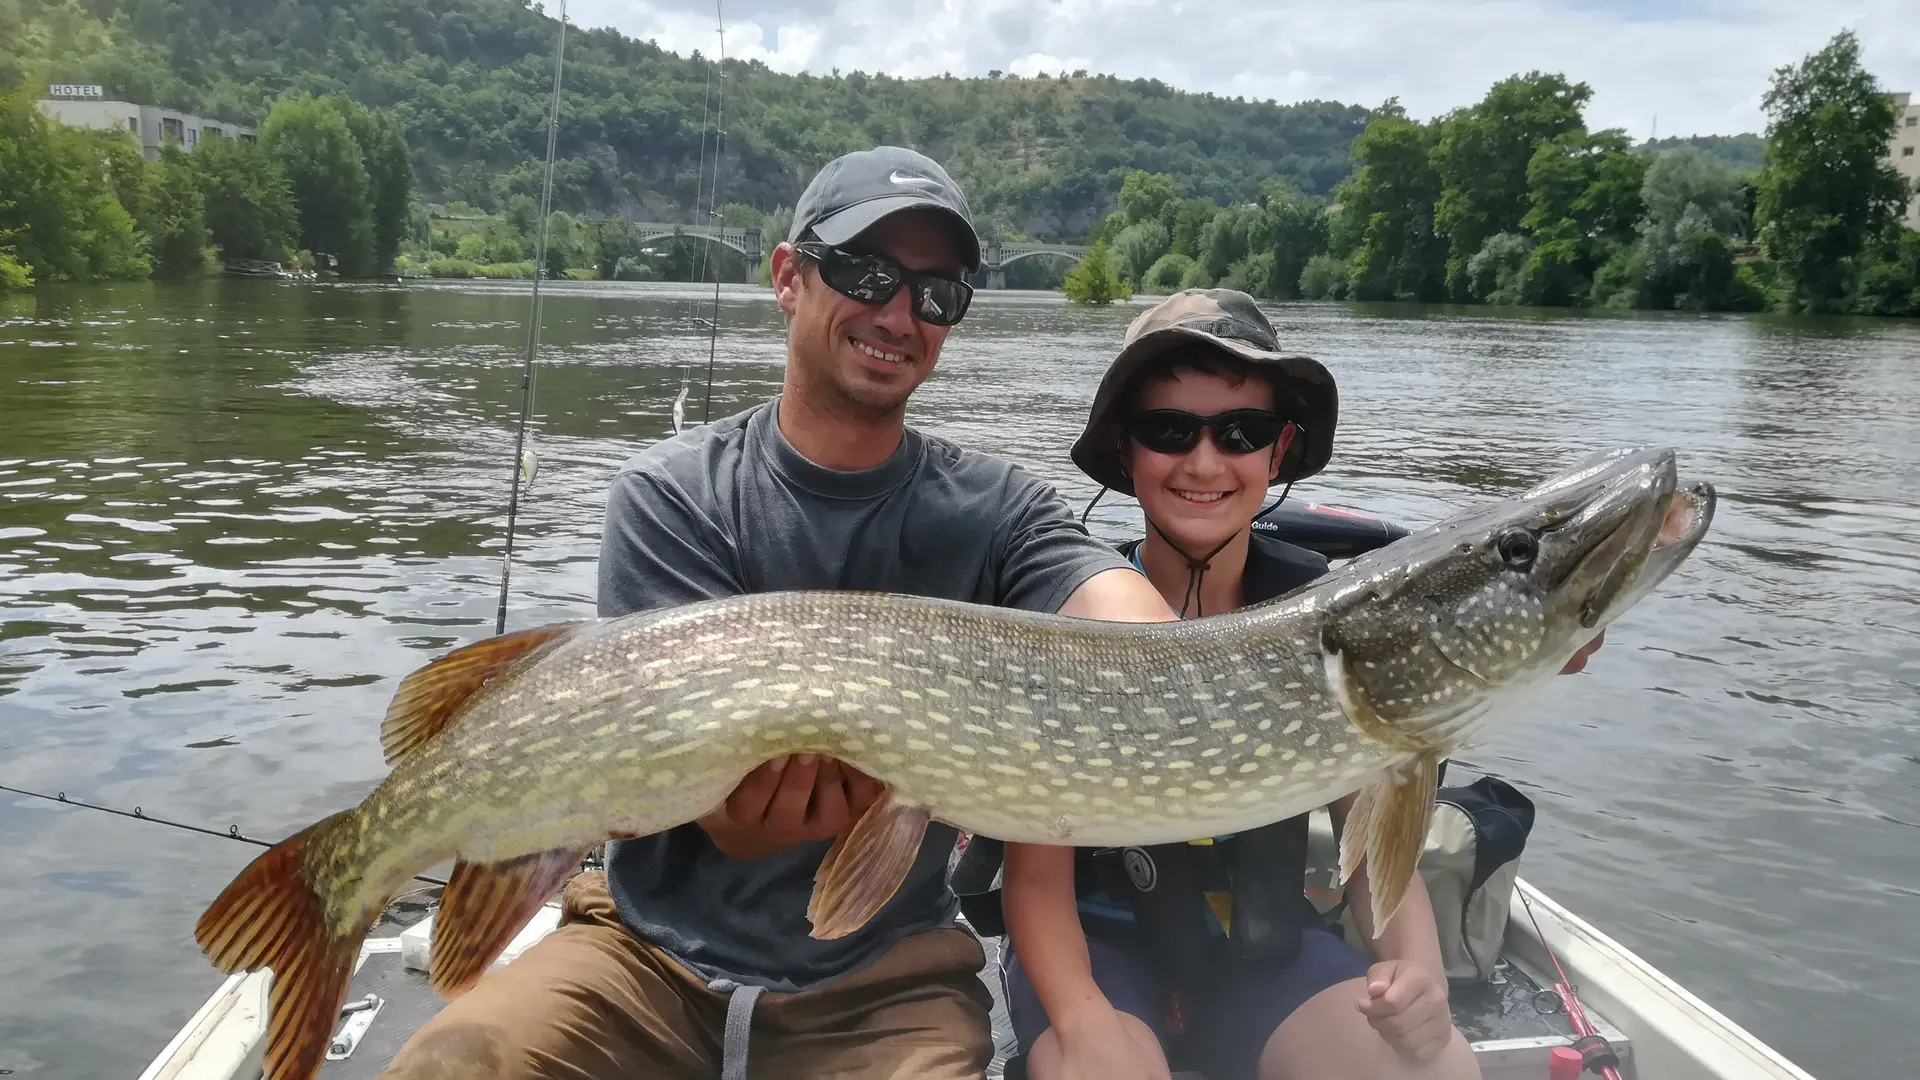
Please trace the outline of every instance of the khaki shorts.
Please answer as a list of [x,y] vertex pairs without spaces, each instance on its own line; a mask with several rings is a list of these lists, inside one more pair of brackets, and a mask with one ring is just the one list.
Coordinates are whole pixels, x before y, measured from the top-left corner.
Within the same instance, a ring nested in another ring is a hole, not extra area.
[[[512,963],[487,975],[418,1031],[381,1075],[384,1080],[652,1080],[656,1078],[719,1078],[728,996],[708,989],[705,980],[623,928],[601,872],[592,871],[575,877],[565,888],[560,926]],[[865,968],[801,993],[764,992],[753,1008],[747,1074],[751,1080],[798,1078],[980,1080],[991,1057],[990,994],[978,975],[985,962],[981,943],[965,930],[942,928],[909,936]]]

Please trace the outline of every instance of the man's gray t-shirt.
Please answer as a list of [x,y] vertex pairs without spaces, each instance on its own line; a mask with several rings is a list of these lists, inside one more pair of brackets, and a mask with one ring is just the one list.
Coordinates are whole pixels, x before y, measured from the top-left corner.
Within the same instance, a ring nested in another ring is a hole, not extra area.
[[[777,400],[655,444],[625,464],[611,486],[599,567],[599,614],[608,616],[749,592],[807,589],[879,590],[1054,612],[1080,584],[1098,572],[1131,564],[1085,531],[1053,488],[1014,465],[909,429],[898,451],[874,469],[842,473],[813,464],[792,448],[777,427]],[[803,989],[871,962],[906,934],[952,924],[958,907],[945,882],[956,831],[938,823],[930,825],[917,861],[899,890],[871,923],[833,942],[812,939],[806,912],[816,869],[831,841],[803,844],[761,860],[737,861],[724,857],[697,823],[611,846],[608,882],[622,923],[704,976],[788,991]]]

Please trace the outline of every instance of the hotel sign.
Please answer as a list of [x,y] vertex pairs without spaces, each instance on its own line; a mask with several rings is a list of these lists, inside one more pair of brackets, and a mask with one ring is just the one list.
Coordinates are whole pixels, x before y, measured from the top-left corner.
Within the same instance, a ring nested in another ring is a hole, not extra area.
[[104,87],[100,85],[86,84],[50,84],[48,88],[48,97],[58,99],[105,99]]

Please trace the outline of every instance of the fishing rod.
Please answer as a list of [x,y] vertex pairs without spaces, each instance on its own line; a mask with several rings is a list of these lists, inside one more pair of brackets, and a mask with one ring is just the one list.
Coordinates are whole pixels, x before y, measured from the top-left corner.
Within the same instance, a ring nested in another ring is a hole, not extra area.
[[[68,797],[64,791],[50,795],[0,783],[0,790],[15,794],[168,826],[175,828],[267,848],[275,846],[276,842],[243,835],[237,825],[230,825],[226,832],[147,814],[138,804],[130,811],[86,802]],[[445,887],[447,881],[430,875],[416,874],[413,878]]]
[[555,161],[558,116],[563,77],[567,21],[565,0],[561,0],[553,84],[547,130],[547,143],[542,192],[536,238],[535,265],[527,340],[522,369],[521,402],[510,481],[510,496],[505,546],[496,614],[496,635],[505,633],[511,559],[513,551],[518,504],[523,478],[530,485],[538,465],[529,459],[525,446],[532,405],[535,363],[541,320],[541,286],[546,274],[546,251]]
[[1557,999],[1560,1011],[1564,1011],[1577,1038],[1569,1048],[1556,1049],[1554,1061],[1550,1063],[1551,1077],[1555,1080],[1564,1072],[1566,1076],[1577,1077],[1581,1071],[1592,1071],[1607,1080],[1622,1080],[1618,1070],[1619,1058],[1617,1053],[1588,1017],[1555,951],[1542,930],[1526,893],[1522,890],[1519,894],[1537,937],[1553,965],[1559,981],[1550,989],[1543,989],[1537,997]]
[[[724,19],[721,8],[721,0],[715,0],[719,91],[715,124],[715,146],[713,184],[709,198],[709,216],[719,229],[724,230],[725,223],[718,210],[725,131],[725,68]],[[718,311],[720,300],[720,279],[717,255],[714,261],[714,288],[712,314],[709,321],[710,339],[702,423],[710,422],[714,362],[717,345]],[[717,237],[709,242],[709,246],[719,241]]]
[[[709,225],[724,232],[725,220],[718,210],[725,128],[725,73],[724,17],[721,0],[715,0],[717,47],[717,61],[709,63],[704,91],[700,149],[696,177],[696,194],[693,211],[695,222],[700,220],[702,191],[706,192],[707,206],[706,215]],[[703,280],[709,265],[714,267],[714,293],[711,319],[699,319],[695,305],[693,323],[706,323],[710,333],[702,422],[710,422],[713,370],[717,348],[718,312],[720,293],[717,255],[710,251],[720,240],[717,236],[699,247],[694,263],[694,281]],[[677,435],[684,427],[684,406],[690,390],[691,363],[683,363],[683,381],[672,408],[672,429]],[[713,181],[708,185],[706,169],[707,132],[710,118],[714,133]],[[716,77],[721,81],[716,107],[714,84]]]

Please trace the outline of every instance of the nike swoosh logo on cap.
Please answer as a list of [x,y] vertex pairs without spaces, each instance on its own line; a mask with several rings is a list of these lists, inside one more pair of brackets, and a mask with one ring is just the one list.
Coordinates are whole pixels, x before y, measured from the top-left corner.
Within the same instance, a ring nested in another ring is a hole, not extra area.
[[938,181],[930,178],[910,175],[894,170],[889,177],[890,182],[897,185],[919,184],[936,187],[940,186]]

